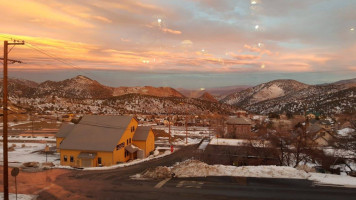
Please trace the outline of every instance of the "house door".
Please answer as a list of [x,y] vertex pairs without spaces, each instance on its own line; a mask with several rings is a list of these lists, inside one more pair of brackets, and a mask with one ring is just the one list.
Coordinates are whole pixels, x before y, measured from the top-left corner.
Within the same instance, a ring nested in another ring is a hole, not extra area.
[[82,167],[92,167],[92,162],[91,161],[93,160],[89,159],[82,159]]

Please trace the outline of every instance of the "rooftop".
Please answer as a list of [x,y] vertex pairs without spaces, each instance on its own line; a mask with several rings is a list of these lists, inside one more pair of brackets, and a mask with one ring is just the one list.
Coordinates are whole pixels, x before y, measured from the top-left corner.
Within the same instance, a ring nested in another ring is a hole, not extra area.
[[133,118],[129,116],[105,116],[93,115],[89,115],[83,117],[79,124],[75,125],[73,129],[69,132],[66,138],[59,147],[62,149],[75,150],[98,151],[113,151],[118,143],[130,122]]

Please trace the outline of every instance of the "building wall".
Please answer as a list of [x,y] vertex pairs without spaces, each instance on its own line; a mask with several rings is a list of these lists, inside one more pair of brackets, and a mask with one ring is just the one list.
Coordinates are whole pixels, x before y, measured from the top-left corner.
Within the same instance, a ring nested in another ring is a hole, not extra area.
[[145,158],[147,154],[146,147],[146,141],[139,141],[135,140],[133,143],[134,145],[141,149],[145,151]]
[[[78,167],[82,167],[82,164],[81,159],[78,158],[78,155],[83,151],[77,150],[60,150],[60,164],[64,166]],[[93,152],[91,153],[96,153],[96,157],[93,159],[92,160],[92,167],[98,167],[98,158],[100,157],[102,161],[102,166],[110,166],[114,164],[113,161],[113,152]],[[73,162],[70,162],[70,156],[73,156],[74,159]],[[64,159],[64,156],[67,156],[67,160],[65,163]],[[87,151],[85,151],[85,152],[89,152]]]
[[150,153],[150,152],[154,151],[155,147],[155,143],[154,134],[151,128],[148,135],[148,136],[146,140],[147,141],[139,141],[135,140],[133,144],[139,148],[143,150],[144,150],[145,153],[145,157],[148,157]]
[[228,135],[231,135],[235,137],[236,138],[238,138],[243,135],[247,135],[251,133],[251,125],[240,125],[238,124],[234,125],[236,124],[231,125],[233,124],[228,124],[227,127],[227,131]]
[[57,152],[60,152],[59,148],[60,144],[63,140],[65,138],[60,137],[57,137],[56,140],[56,146]]
[[[138,124],[138,122],[134,119],[132,119],[125,131],[122,137],[118,143],[116,144],[119,145],[123,143],[124,143],[123,147],[118,149],[116,147],[113,151],[113,159],[114,163],[112,164],[115,164],[119,162],[126,162],[130,159],[130,155],[129,155],[125,157],[125,147],[130,144],[132,143],[133,143],[133,136],[137,128]],[[131,131],[131,127],[134,127],[134,131]],[[131,139],[131,143],[130,143],[130,139]]]
[[320,137],[319,137],[315,140],[313,141],[319,146],[325,146],[329,145],[329,140],[330,142],[333,138],[328,132],[324,131],[321,131],[316,134],[320,135]]
[[155,141],[154,134],[151,128],[148,136],[148,137],[146,141],[146,146],[145,153],[146,157],[149,156],[150,152],[154,151],[155,147]]

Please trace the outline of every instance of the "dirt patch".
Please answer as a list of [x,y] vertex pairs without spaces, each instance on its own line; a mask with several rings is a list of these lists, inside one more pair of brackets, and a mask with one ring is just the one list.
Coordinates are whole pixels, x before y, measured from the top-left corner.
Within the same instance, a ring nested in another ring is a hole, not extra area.
[[160,166],[152,169],[149,169],[145,172],[142,175],[143,178],[147,178],[160,179],[167,178],[171,177],[171,169],[168,167],[164,166]]

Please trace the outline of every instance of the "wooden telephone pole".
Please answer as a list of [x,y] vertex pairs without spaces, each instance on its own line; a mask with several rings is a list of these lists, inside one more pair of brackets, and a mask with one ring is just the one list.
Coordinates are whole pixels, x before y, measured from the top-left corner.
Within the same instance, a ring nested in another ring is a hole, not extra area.
[[[3,166],[3,174],[4,196],[4,200],[9,200],[8,178],[8,89],[8,66],[7,68],[8,62],[8,53],[9,55],[8,46],[11,45],[24,45],[24,41],[16,41],[9,43],[8,41],[4,41],[4,55],[3,62],[4,60],[3,67],[4,65],[3,74]],[[19,62],[21,61],[17,61],[15,62]]]

